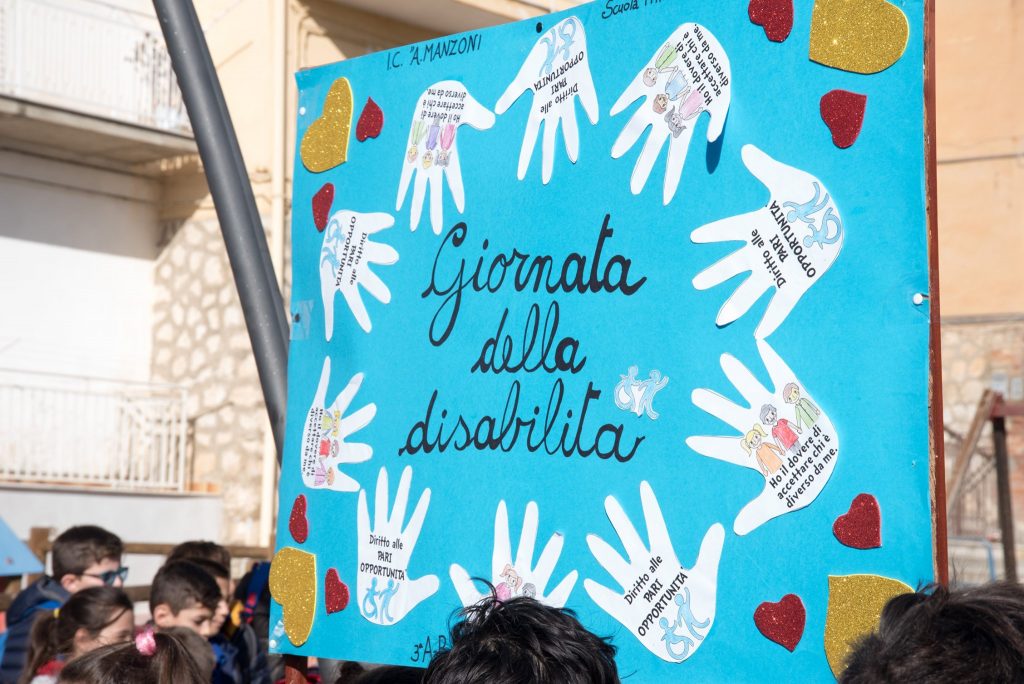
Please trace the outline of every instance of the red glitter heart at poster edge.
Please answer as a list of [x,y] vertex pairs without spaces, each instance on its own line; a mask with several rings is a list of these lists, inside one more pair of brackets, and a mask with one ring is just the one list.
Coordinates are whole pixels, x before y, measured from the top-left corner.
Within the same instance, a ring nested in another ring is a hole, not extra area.
[[312,197],[312,208],[314,223],[318,231],[322,232],[327,225],[334,198],[334,187],[332,183],[325,183],[317,193]]
[[833,532],[836,538],[843,544],[852,548],[863,549],[877,548],[881,546],[881,524],[880,507],[875,497],[869,494],[863,493],[854,498],[847,513],[840,516],[834,521]]
[[372,98],[368,98],[366,103],[358,120],[356,130],[356,137],[358,141],[362,142],[370,138],[375,138],[381,133],[384,122],[384,114],[382,110]]
[[793,0],[750,0],[748,7],[748,14],[752,23],[763,27],[767,38],[771,41],[780,43],[786,40],[792,29],[794,18]]
[[801,640],[804,630],[806,618],[806,612],[800,597],[794,594],[787,594],[777,603],[763,602],[756,609],[754,615],[754,622],[758,629],[765,637],[792,652]]
[[297,543],[304,543],[308,537],[308,522],[306,517],[307,507],[307,501],[305,496],[301,494],[294,500],[290,515],[288,528],[291,535]]
[[867,96],[843,90],[835,89],[823,95],[820,101],[820,112],[823,120],[830,130],[834,144],[842,149],[852,146],[859,136],[865,116]]
[[327,572],[325,579],[325,600],[326,610],[328,614],[338,612],[343,610],[347,607],[350,597],[350,592],[348,586],[342,581],[336,569],[330,568]]

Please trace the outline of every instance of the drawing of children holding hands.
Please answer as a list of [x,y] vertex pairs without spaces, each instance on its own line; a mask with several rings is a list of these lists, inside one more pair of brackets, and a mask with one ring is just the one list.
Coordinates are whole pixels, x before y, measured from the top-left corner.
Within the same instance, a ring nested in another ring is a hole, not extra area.
[[796,383],[790,382],[784,388],[783,393],[783,397],[786,403],[793,405],[795,409],[795,422],[798,429],[802,426],[809,428],[815,424],[821,411],[809,399],[800,397],[800,389]]
[[772,436],[777,446],[786,451],[796,453],[799,449],[798,434],[802,434],[802,430],[785,419],[778,417],[776,408],[772,405],[768,404],[761,407],[760,420],[764,425],[772,427]]
[[783,466],[780,458],[785,452],[773,443],[764,440],[767,434],[760,424],[756,424],[741,439],[741,445],[748,454],[756,457],[760,469],[766,477],[778,471]]

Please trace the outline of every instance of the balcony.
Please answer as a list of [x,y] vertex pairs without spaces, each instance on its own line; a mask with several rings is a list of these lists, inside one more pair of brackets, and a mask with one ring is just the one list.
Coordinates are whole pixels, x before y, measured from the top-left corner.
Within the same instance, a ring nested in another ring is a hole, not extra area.
[[189,447],[189,424],[186,413],[187,390],[176,386],[135,383],[0,369],[0,483],[26,485],[70,485],[121,491],[180,492],[190,490]]
[[47,152],[85,162],[131,166],[196,151],[185,108],[155,16],[130,11],[95,0],[0,0],[0,136],[8,146],[34,151],[44,147]]

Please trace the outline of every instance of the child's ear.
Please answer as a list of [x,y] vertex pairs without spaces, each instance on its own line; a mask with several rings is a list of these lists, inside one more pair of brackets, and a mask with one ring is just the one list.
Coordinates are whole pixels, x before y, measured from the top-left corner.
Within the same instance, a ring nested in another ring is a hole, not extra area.
[[153,607],[152,612],[153,623],[158,627],[166,627],[174,625],[174,619],[175,615],[168,604],[161,603]]
[[68,573],[59,578],[59,583],[67,592],[73,594],[80,588],[80,576]]

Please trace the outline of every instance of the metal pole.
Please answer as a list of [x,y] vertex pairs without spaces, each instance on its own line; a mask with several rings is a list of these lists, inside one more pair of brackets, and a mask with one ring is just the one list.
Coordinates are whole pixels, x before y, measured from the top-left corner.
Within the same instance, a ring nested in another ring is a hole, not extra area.
[[1010,582],[1017,583],[1016,550],[1007,447],[1006,422],[1004,416],[996,416],[992,418],[993,435],[998,495],[998,507],[1004,559],[1005,579]]
[[238,143],[200,24],[190,0],[153,0],[155,8],[190,119],[221,228],[249,334],[280,463],[283,446],[287,385],[286,380],[288,326],[280,290],[273,272],[267,243]]

